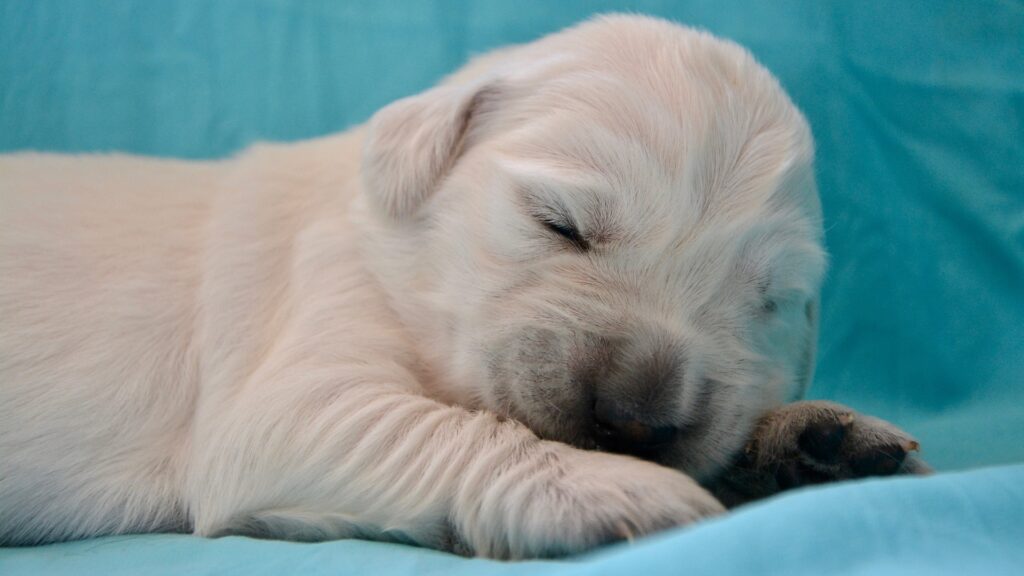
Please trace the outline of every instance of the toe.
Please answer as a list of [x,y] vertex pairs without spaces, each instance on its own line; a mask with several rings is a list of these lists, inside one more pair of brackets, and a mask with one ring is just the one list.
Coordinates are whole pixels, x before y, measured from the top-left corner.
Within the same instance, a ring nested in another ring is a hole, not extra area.
[[899,472],[907,455],[905,447],[900,444],[889,444],[891,445],[878,446],[853,456],[849,462],[851,470],[856,477],[881,476],[889,476]]

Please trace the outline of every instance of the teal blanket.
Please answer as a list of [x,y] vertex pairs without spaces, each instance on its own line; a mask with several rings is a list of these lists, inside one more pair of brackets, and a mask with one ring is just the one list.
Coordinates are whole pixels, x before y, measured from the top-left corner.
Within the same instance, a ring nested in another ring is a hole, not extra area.
[[38,548],[0,549],[0,574],[389,574],[534,573],[851,574],[1024,573],[1024,465],[1024,416],[1024,4],[1007,0],[867,2],[638,1],[625,3],[518,0],[371,2],[283,2],[0,0],[0,151],[31,149],[74,152],[110,150],[193,158],[227,155],[258,139],[293,140],[337,131],[361,121],[390,100],[424,89],[472,55],[503,44],[526,41],[600,11],[625,10],[655,14],[704,28],[748,46],[779,78],[809,119],[818,141],[818,173],[832,264],[824,291],[818,376],[811,396],[836,400],[897,423],[917,436],[940,474],[926,479],[875,480],[801,491],[749,507],[731,516],[566,562],[500,564],[393,545],[349,541],[307,545],[228,538],[214,541],[170,535],[110,538]]

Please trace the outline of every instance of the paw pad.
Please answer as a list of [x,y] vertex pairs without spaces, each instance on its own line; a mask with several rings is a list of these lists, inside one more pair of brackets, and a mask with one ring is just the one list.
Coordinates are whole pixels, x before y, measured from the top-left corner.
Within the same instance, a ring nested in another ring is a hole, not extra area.
[[800,451],[817,461],[830,464],[836,463],[841,455],[841,448],[853,421],[853,415],[844,415],[834,421],[816,422],[810,423],[800,434],[797,441]]

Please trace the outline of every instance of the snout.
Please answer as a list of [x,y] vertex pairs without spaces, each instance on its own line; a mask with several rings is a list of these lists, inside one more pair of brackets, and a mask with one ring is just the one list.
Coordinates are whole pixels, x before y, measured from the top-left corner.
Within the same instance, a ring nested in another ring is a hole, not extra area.
[[687,382],[687,373],[692,371],[685,344],[678,338],[664,331],[649,328],[632,333],[629,338],[620,341],[604,370],[595,371],[599,376],[594,380],[591,436],[599,449],[657,459],[658,454],[688,431],[684,423],[692,420],[686,413],[685,399],[688,386],[695,385]]
[[488,364],[495,388],[492,406],[526,423],[541,436],[586,447],[634,455],[653,460],[682,440],[694,438],[701,418],[701,381],[691,348],[681,336],[659,327],[636,327],[618,330],[613,334],[562,331],[546,328],[526,327],[494,343],[492,361]]

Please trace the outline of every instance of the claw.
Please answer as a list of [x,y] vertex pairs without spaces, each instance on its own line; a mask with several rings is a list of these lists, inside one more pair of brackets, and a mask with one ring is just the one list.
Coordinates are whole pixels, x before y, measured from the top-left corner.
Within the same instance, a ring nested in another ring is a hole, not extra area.
[[634,541],[634,535],[632,530],[623,522],[618,522],[615,527],[615,535],[621,540],[631,543]]

